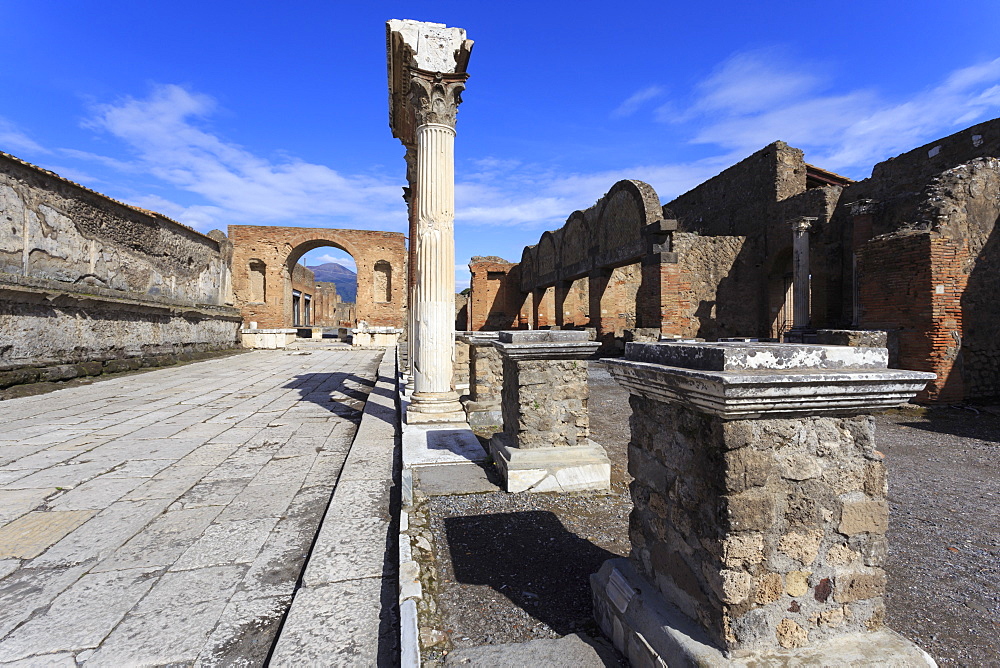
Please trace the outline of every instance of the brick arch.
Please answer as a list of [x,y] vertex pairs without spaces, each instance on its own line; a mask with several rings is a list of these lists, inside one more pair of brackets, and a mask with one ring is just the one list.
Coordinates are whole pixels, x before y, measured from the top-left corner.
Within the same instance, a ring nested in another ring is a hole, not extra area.
[[[403,327],[405,320],[405,283],[397,278],[405,276],[406,260],[405,239],[403,233],[360,230],[232,225],[227,229],[233,246],[232,272],[235,305],[243,311],[245,321],[257,321],[261,328],[288,327],[292,323],[291,271],[305,253],[320,247],[331,246],[349,253],[356,261],[358,290],[355,312],[357,320],[364,320],[374,326]],[[249,262],[250,258],[262,260],[267,268],[268,295],[265,304],[250,304],[249,299]],[[389,263],[393,277],[388,302],[376,300],[373,291],[375,264],[381,261]]]
[[661,218],[662,212],[658,197],[652,187],[643,182],[635,180],[623,180],[614,184],[600,201],[600,209],[597,233],[601,243],[601,249],[607,251],[627,245],[633,240],[640,237],[642,227]]

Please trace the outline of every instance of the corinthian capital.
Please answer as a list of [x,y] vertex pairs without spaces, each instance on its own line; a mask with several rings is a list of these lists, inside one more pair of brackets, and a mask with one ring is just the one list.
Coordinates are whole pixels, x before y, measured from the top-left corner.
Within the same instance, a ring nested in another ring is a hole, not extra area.
[[416,127],[427,124],[440,124],[455,127],[458,108],[468,75],[464,73],[432,73],[411,69],[409,92],[415,116]]

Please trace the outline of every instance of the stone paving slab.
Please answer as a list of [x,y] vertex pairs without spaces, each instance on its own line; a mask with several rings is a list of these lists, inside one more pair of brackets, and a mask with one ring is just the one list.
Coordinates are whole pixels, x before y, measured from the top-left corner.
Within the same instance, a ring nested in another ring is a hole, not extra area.
[[[382,351],[315,350],[303,355],[280,351],[261,351],[112,379],[0,404],[0,663],[4,666],[260,665],[265,661],[295,593],[303,568],[351,450],[363,403],[375,378]],[[388,487],[381,485],[367,499],[360,517],[380,517],[386,523]],[[355,572],[367,593],[376,571],[366,566]],[[354,409],[331,399],[343,395],[354,397]],[[379,468],[377,450],[366,454],[366,464]],[[357,610],[381,606],[377,594]],[[357,623],[367,630],[367,616]],[[391,465],[392,447],[384,452]]]
[[94,510],[72,510],[66,511],[30,512],[0,528],[0,558],[14,558],[30,559],[39,555],[68,534],[95,514]]

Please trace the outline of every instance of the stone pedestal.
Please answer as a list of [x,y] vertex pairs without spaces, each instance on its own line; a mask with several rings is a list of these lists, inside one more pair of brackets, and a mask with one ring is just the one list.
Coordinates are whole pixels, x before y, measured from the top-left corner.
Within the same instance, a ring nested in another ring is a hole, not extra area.
[[796,665],[816,659],[817,648],[828,647],[822,665],[923,665],[927,658],[918,648],[883,628],[886,575],[883,569],[888,518],[885,466],[874,445],[874,421],[861,413],[909,400],[934,374],[887,369],[885,348],[739,343],[709,344],[628,344],[625,359],[610,361],[612,376],[630,391],[633,414],[629,459],[634,507],[630,520],[631,553],[628,562],[609,562],[593,580],[597,620],[616,646],[640,666],[652,656],[677,665]]
[[503,369],[502,358],[498,349],[491,343],[499,338],[498,332],[475,332],[458,338],[468,345],[469,363],[469,396],[462,400],[469,424],[474,427],[482,426],[503,425],[501,400],[503,381]]
[[534,492],[604,490],[610,489],[610,463],[603,448],[589,439],[587,360],[598,350],[600,344],[590,341],[587,332],[578,331],[518,331],[500,333],[499,340],[493,343],[503,359],[502,411],[504,431],[495,435],[490,441],[491,453],[509,492]]
[[402,333],[402,329],[390,327],[375,327],[368,326],[361,328],[355,328],[351,330],[352,334],[352,345],[360,347],[384,347],[393,346],[397,344],[399,338]]

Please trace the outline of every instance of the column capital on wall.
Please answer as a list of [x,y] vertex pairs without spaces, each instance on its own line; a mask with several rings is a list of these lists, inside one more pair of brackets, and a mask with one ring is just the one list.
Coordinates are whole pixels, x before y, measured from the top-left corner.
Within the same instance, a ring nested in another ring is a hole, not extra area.
[[816,217],[802,216],[793,219],[789,222],[794,232],[809,232],[813,223],[819,219]]

